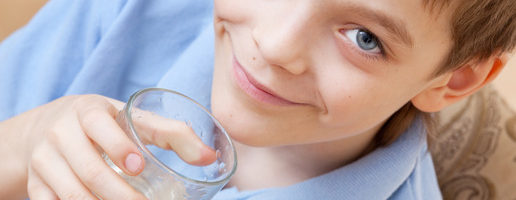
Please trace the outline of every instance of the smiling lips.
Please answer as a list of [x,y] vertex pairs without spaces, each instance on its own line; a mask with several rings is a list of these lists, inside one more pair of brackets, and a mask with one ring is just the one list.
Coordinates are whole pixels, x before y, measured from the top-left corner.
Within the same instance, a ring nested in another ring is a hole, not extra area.
[[246,72],[235,57],[233,59],[233,73],[236,79],[236,81],[239,87],[250,96],[258,101],[274,105],[284,106],[291,105],[295,105],[299,104],[287,100],[277,95],[269,89],[258,82],[251,76]]

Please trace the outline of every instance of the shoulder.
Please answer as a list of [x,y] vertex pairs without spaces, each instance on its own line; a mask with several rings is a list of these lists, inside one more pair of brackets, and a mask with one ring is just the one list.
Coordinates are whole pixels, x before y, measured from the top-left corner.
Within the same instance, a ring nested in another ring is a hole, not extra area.
[[[135,84],[154,84],[159,77],[178,57],[198,35],[202,26],[210,21],[212,2],[204,0],[155,0],[151,1],[133,0],[77,0],[73,1],[63,0],[51,0],[39,11],[28,24],[0,43],[0,90],[9,95],[0,95],[0,120],[8,118],[67,94],[86,93],[96,93],[113,96],[122,95],[121,88],[126,88],[127,82],[119,81],[119,85],[113,84],[113,80],[139,80]],[[139,76],[150,65],[154,66],[152,79]],[[155,70],[159,63],[161,71]]]

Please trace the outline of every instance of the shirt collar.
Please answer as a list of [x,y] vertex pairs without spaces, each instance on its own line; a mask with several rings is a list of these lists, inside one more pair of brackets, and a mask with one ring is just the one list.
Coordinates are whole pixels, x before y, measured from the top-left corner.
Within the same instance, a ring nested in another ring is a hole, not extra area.
[[426,136],[423,124],[421,120],[417,119],[408,130],[404,133],[392,144],[385,147],[378,148],[369,154],[354,162],[335,170],[325,174],[287,187],[273,188],[251,191],[240,191],[236,188],[230,188],[222,191],[217,195],[215,199],[280,199],[358,199],[388,199],[408,178],[412,172],[419,156],[425,149]]

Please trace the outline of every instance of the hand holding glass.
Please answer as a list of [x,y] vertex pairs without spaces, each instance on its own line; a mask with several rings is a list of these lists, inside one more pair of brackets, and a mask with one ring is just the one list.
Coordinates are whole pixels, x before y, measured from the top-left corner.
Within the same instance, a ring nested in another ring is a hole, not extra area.
[[[142,153],[145,161],[145,168],[138,176],[130,176],[125,174],[104,155],[106,162],[132,186],[150,199],[211,199],[229,180],[236,170],[236,154],[231,139],[218,121],[211,115],[207,109],[187,96],[174,91],[158,88],[147,88],[139,91],[132,95],[124,108],[120,113],[117,119],[120,125]],[[158,126],[170,123],[171,127],[176,121],[181,121],[194,131],[202,142],[216,151],[216,161],[206,166],[194,166],[185,162],[173,151],[162,149],[150,144],[146,144],[144,137],[152,136],[152,132],[161,130]]]

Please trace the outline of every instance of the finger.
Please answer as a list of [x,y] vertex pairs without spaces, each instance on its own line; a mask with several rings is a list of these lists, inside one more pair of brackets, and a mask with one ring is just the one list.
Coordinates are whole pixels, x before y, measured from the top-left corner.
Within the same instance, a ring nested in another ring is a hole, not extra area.
[[203,143],[201,139],[196,135],[192,128],[182,121],[170,119],[157,115],[147,111],[138,110],[134,109],[132,115],[132,121],[135,128],[144,143],[152,143],[163,149],[172,149],[185,161],[191,164],[198,165],[207,165],[214,162],[216,159],[216,152],[211,148]]
[[[41,186],[41,195],[49,196],[56,195],[61,199],[96,199],[91,193],[79,180],[59,153],[47,143],[44,142],[34,153],[31,163],[31,169],[34,173],[35,177],[34,181]],[[42,185],[44,179],[46,185]],[[42,193],[46,192],[46,194]]]
[[106,200],[113,199],[145,199],[145,197],[134,189],[113,170],[108,166],[88,137],[82,131],[81,127],[76,120],[75,123],[71,123],[66,133],[56,133],[60,138],[57,142],[57,146],[59,151],[77,176],[88,189]]
[[37,173],[36,174],[32,168],[33,167],[29,167],[28,172],[28,177],[27,188],[28,194],[30,199],[35,200],[57,200],[58,198],[56,194],[43,182]]
[[117,112],[121,110],[122,110],[125,105],[125,103],[112,98],[104,97],[116,110]]
[[137,175],[144,169],[144,161],[140,151],[120,127],[114,118],[117,112],[116,108],[107,101],[101,101],[94,104],[92,103],[78,111],[79,120],[82,128],[89,138],[93,140],[108,156],[119,168],[123,170],[125,174],[132,175]]

